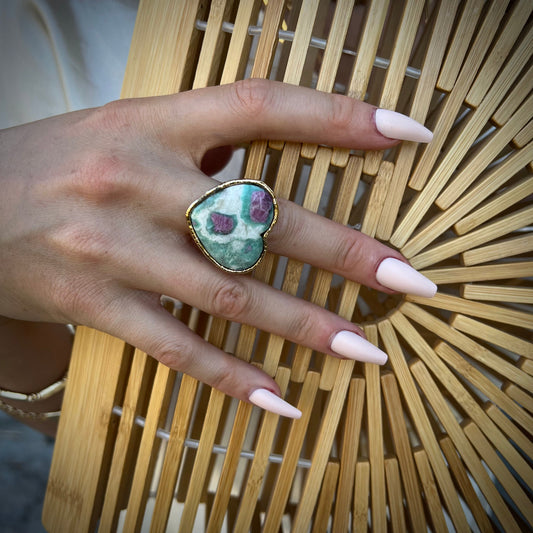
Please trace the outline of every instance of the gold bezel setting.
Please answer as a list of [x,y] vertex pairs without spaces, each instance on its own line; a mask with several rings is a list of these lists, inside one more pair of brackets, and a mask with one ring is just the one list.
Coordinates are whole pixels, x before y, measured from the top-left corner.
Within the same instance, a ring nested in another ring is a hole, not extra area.
[[[185,214],[191,235],[195,243],[206,257],[221,269],[227,272],[234,273],[248,273],[255,269],[265,256],[267,249],[267,238],[278,218],[278,214],[279,210],[277,201],[271,188],[263,182],[259,180],[247,179],[237,179],[225,182],[209,190],[189,206]],[[195,208],[211,197],[226,189],[238,185],[252,185],[256,187],[261,188],[268,194],[272,201],[272,219],[267,229],[258,235],[262,240],[262,252],[256,261],[249,267],[242,269],[233,269],[226,266],[217,261],[206,248],[202,242],[195,229],[191,219],[191,215]]]

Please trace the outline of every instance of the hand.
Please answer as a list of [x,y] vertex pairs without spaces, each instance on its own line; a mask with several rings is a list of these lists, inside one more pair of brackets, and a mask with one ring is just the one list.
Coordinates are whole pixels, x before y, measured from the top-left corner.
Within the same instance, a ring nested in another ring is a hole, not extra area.
[[[215,316],[251,325],[326,354],[380,363],[386,362],[386,355],[367,341],[360,328],[332,313],[263,284],[249,276],[227,273],[210,263],[193,244],[184,215],[189,204],[217,184],[199,169],[204,155],[212,149],[254,139],[273,139],[366,149],[385,149],[404,139],[429,142],[432,133],[408,118],[349,98],[273,82],[251,80],[169,96],[117,101],[100,108],[62,115],[0,132],[0,175],[2,182],[0,221],[0,315],[24,320],[82,324],[110,333],[143,350],[170,367],[186,373],[230,395],[292,417],[299,414],[280,399],[276,382],[258,369],[210,345],[169,314],[159,303],[163,293]],[[405,290],[429,296],[436,290],[432,283],[412,269],[399,253],[356,231],[317,216],[292,203],[279,199],[279,218],[268,238],[269,251],[311,264],[382,291]]]

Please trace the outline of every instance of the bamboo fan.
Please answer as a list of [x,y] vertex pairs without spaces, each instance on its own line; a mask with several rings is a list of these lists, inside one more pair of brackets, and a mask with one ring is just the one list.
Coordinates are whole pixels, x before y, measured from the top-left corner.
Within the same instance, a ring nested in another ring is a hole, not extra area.
[[361,3],[348,0],[254,1],[145,0],[141,3],[124,84],[123,97],[163,94],[257,76],[341,93],[408,114],[434,130],[434,141],[426,146],[405,142],[391,151],[366,153],[293,143],[253,142],[246,147],[240,177],[265,179],[280,196],[390,243],[440,286],[435,299],[383,295],[292,260],[268,256],[254,276],[364,325],[368,338],[390,354],[384,368],[330,358],[261,331],[214,318],[176,302],[171,311],[210,342],[260,366],[277,379],[286,398],[304,412],[300,420],[292,421],[252,408],[154,362],[150,357],[104,334],[81,327],[77,335],[45,502],[44,523],[49,532],[122,531],[296,531],[524,531],[533,528],[533,403],[532,282],[533,102],[531,0],[368,1]]

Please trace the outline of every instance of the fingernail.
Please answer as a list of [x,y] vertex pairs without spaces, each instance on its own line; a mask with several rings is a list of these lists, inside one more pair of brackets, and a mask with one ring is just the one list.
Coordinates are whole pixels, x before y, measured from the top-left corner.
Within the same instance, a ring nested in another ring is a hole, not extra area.
[[430,142],[433,137],[433,133],[424,126],[413,119],[407,116],[397,112],[384,109],[377,109],[375,113],[375,121],[376,127],[380,133],[388,138],[426,143]]
[[255,389],[249,396],[249,401],[253,404],[261,408],[279,415],[291,418],[298,419],[302,416],[302,412],[267,389]]
[[370,363],[378,364],[382,365],[386,362],[388,358],[387,354],[371,343],[359,335],[350,331],[341,331],[336,334],[331,343],[331,349],[337,354],[347,358]]
[[409,294],[430,298],[436,295],[437,285],[409,265],[395,258],[386,258],[380,264],[376,273],[376,278],[381,284],[390,289]]

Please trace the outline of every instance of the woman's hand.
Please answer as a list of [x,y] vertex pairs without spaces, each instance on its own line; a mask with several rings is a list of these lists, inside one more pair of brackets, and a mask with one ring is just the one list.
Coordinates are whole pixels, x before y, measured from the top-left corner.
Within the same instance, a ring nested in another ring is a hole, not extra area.
[[[164,294],[225,319],[245,323],[330,355],[383,363],[387,355],[366,341],[360,328],[330,312],[265,285],[251,277],[224,272],[209,262],[192,242],[184,215],[189,205],[217,183],[201,171],[201,161],[208,150],[255,139],[275,139],[363,149],[383,149],[395,145],[401,139],[429,142],[432,133],[405,116],[375,108],[356,100],[274,82],[249,80],[235,84],[208,88],[170,96],[118,101],[98,109],[71,113],[0,132],[0,257],[0,315],[23,320],[84,324],[112,334],[149,353],[165,365],[188,374],[232,396],[290,416],[299,414],[277,397],[280,391],[272,377],[205,342],[161,307],[160,296]],[[269,250],[330,271],[382,291],[401,290],[431,296],[435,286],[408,266],[406,260],[397,252],[356,231],[324,219],[288,201],[279,200],[279,218],[268,238]]]

